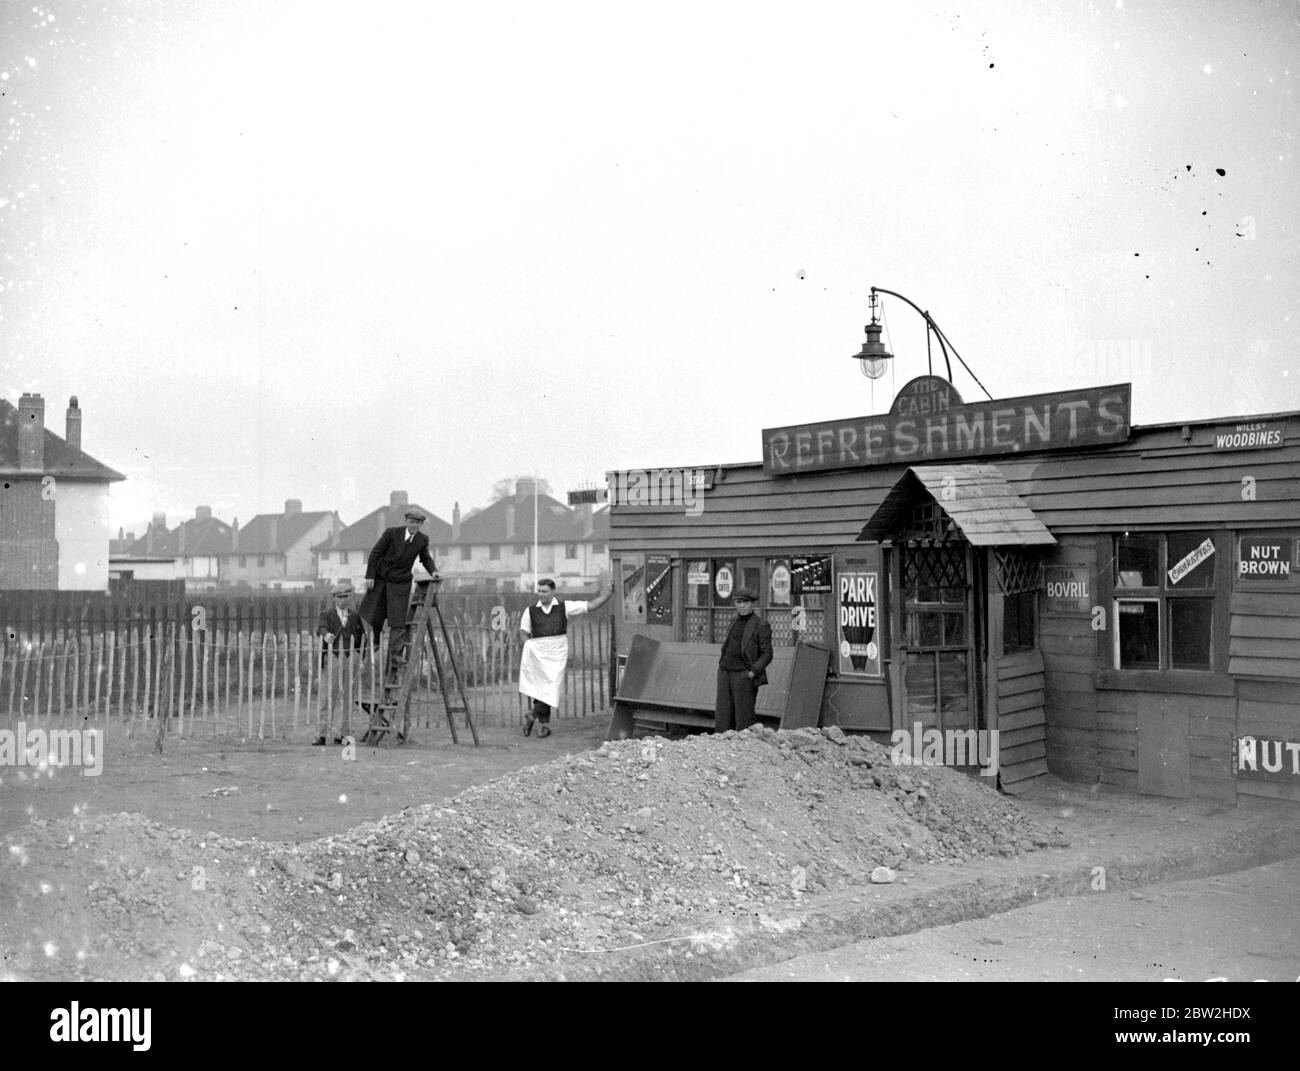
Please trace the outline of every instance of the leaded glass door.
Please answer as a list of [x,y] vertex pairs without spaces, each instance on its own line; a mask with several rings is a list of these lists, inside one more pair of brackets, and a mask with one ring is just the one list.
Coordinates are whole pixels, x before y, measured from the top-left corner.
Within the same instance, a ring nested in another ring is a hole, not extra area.
[[923,728],[964,729],[975,727],[974,676],[974,648],[970,548],[966,540],[951,539],[941,544],[918,545],[914,540],[897,547],[900,557],[904,714],[903,725],[909,729],[919,721]]

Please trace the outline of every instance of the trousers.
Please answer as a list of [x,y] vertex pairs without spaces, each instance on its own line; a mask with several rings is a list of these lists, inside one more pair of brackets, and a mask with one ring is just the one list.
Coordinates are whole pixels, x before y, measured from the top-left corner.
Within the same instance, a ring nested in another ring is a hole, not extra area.
[[731,671],[719,667],[718,671],[715,713],[715,731],[724,732],[732,729],[745,730],[755,723],[755,705],[758,688],[745,670]]

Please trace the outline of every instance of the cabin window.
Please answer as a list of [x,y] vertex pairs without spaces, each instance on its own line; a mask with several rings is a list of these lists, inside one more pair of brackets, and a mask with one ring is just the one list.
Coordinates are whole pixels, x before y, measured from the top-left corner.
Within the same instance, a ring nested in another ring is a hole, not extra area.
[[1002,597],[1002,650],[1004,654],[1033,650],[1037,647],[1037,625],[1038,593],[1044,585],[1044,571],[1042,559],[1035,550],[1020,548],[996,549],[993,558],[997,587]]
[[1004,597],[1003,614],[1003,653],[1007,654],[1035,649],[1036,642],[1037,592],[1022,592]]
[[1203,531],[1162,534],[1145,533],[1115,537],[1114,614],[1115,668],[1127,670],[1212,670],[1215,552],[1212,534]]
[[500,545],[491,545],[489,548],[489,559],[495,561],[500,560]]
[[470,561],[472,558],[472,547],[468,545],[465,545],[460,547],[460,557],[462,561]]

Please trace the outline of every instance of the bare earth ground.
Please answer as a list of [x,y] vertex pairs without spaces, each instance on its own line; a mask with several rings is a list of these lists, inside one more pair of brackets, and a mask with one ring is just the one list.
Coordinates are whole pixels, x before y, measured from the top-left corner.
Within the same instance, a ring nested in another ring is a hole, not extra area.
[[[152,732],[111,733],[98,779],[70,769],[0,768],[0,977],[90,979],[394,979],[715,977],[835,905],[889,912],[899,928],[941,914],[920,893],[963,882],[957,899],[999,897],[1012,870],[1047,889],[1036,869],[1151,857],[1203,827],[1232,834],[1242,819],[1227,809],[1114,796],[1059,784],[1026,805],[998,795],[981,779],[942,768],[895,767],[884,748],[835,730],[728,734],[604,743],[605,717],[559,721],[551,739],[524,738],[516,728],[480,728],[482,746],[452,745],[445,726],[418,731],[411,746],[358,750],[352,762],[336,747],[312,748],[306,730],[290,741],[168,739],[157,757]],[[894,869],[898,883],[873,886],[870,874],[880,865]],[[1113,873],[1111,881],[1142,880],[1141,866]],[[946,911],[964,910],[949,894]]]
[[310,747],[315,729],[288,730],[284,739],[266,740],[230,735],[214,740],[210,726],[201,722],[187,737],[165,736],[162,756],[155,754],[156,735],[152,723],[108,730],[102,774],[93,778],[71,769],[53,771],[54,776],[33,778],[29,769],[0,767],[0,837],[34,819],[51,820],[71,816],[78,807],[88,814],[137,813],[175,828],[288,842],[311,840],[413,806],[433,802],[525,766],[598,746],[606,734],[607,716],[553,721],[554,732],[548,739],[525,738],[516,727],[478,726],[481,747],[474,747],[469,731],[458,727],[460,745],[453,745],[445,721],[412,732],[413,744],[391,748],[357,747],[357,762],[343,761],[340,747]]

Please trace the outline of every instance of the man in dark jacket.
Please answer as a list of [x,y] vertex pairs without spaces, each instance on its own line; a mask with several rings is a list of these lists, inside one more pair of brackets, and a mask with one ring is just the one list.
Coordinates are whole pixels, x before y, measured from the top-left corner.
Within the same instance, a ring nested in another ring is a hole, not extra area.
[[428,537],[419,530],[426,517],[416,509],[410,509],[405,512],[406,526],[386,529],[369,554],[366,573],[366,594],[360,610],[361,615],[373,630],[377,644],[385,619],[389,625],[391,636],[390,642],[396,649],[400,631],[405,629],[412,582],[412,568],[417,559],[431,575],[436,575],[436,565],[428,550]]
[[755,723],[755,706],[758,688],[767,683],[766,668],[773,658],[771,626],[755,612],[756,595],[748,589],[742,589],[733,596],[737,615],[723,644],[718,670],[715,727],[717,732],[746,729]]
[[361,649],[363,634],[361,617],[352,606],[353,588],[350,582],[342,581],[334,586],[331,593],[333,605],[319,616],[316,633],[321,639],[319,706],[320,723],[315,746],[325,745],[330,738],[334,712],[340,713],[341,726],[338,734],[333,737],[335,743],[341,743],[343,738],[351,733],[349,714],[351,703],[349,692],[348,661],[353,651]]

